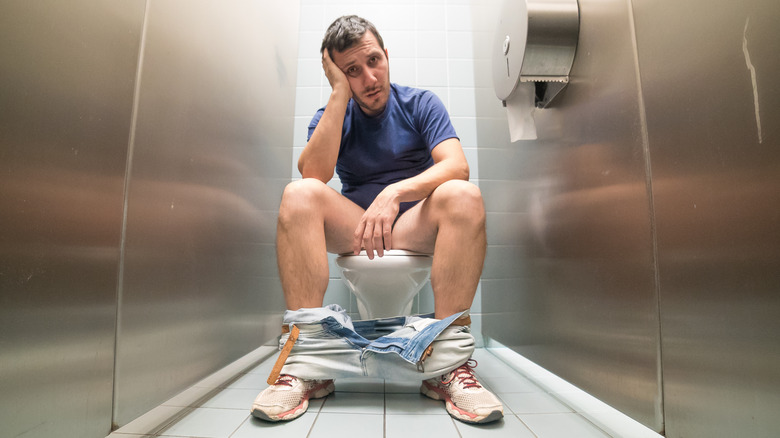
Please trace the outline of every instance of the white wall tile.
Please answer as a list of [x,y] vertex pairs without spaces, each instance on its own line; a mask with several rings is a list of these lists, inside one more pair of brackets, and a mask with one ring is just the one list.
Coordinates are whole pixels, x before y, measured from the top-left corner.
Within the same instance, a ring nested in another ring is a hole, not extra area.
[[460,139],[461,143],[464,148],[477,148],[477,136],[476,119],[472,117],[458,117],[452,116],[451,120]]
[[455,87],[474,87],[475,67],[473,59],[451,59],[447,61],[449,78],[449,85]]
[[407,31],[384,31],[380,30],[384,42],[390,56],[394,58],[414,58],[417,56],[416,37],[415,32]]
[[417,34],[417,56],[421,58],[426,58],[445,59],[447,56],[447,46],[446,31],[419,31]]
[[455,32],[448,32],[448,55],[450,59],[473,59],[475,56],[473,47],[472,32],[467,32],[457,31]]
[[443,60],[422,58],[417,61],[417,81],[420,87],[448,87],[448,78],[446,64]]
[[298,60],[297,77],[297,87],[317,87],[321,86],[324,78],[321,61],[319,58],[302,58]]
[[471,12],[469,5],[448,5],[446,11],[447,29],[457,31],[472,31]]
[[416,59],[412,58],[403,58],[399,59],[391,58],[390,65],[390,78],[392,82],[408,86],[416,86],[417,82],[416,77]]
[[450,87],[449,92],[450,98],[451,116],[460,117],[464,116],[469,117],[476,117],[476,104],[474,92],[474,88],[466,88]]
[[322,32],[301,31],[299,35],[299,47],[298,58],[313,58],[320,59],[321,57],[319,50],[322,42]]
[[446,16],[441,5],[421,4],[416,5],[416,29],[420,30],[439,31],[444,31],[446,28]]
[[296,116],[294,122],[293,145],[295,147],[302,147],[306,145],[307,141],[308,130],[308,126],[315,111],[312,111],[311,115],[307,116]]
[[316,110],[320,107],[321,88],[319,86],[315,87],[297,87],[296,93],[295,110],[295,116],[312,116]]
[[320,4],[313,4],[300,7],[300,17],[299,30],[321,31],[324,30],[324,5]]

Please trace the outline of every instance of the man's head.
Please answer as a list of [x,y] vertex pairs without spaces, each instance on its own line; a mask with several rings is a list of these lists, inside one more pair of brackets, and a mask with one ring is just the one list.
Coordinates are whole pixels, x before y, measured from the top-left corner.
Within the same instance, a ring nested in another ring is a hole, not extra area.
[[388,56],[382,39],[373,24],[362,18],[353,15],[340,17],[331,24],[326,32],[321,48],[321,52],[327,49],[330,57],[339,69],[347,76],[354,99],[365,113],[370,116],[381,114],[386,106],[390,91]]

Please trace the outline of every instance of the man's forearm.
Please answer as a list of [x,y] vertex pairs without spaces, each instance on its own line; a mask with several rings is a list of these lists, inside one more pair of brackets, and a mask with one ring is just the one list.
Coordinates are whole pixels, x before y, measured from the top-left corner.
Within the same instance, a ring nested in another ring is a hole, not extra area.
[[387,187],[396,193],[399,202],[404,202],[417,201],[428,197],[438,186],[447,181],[455,179],[464,180],[469,180],[469,169],[465,158],[453,157],[442,160],[430,168],[418,175],[398,182]]
[[338,91],[332,91],[328,104],[313,134],[300,157],[298,163],[298,168],[304,178],[316,178],[324,182],[328,182],[332,178],[340,147],[342,126],[349,98],[350,97]]

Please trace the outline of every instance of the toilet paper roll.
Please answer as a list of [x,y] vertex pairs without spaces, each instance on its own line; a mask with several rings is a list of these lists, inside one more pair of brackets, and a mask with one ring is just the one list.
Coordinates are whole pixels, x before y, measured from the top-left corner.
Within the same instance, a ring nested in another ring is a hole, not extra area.
[[533,140],[537,138],[535,124],[533,116],[535,111],[535,84],[532,82],[521,82],[509,97],[506,102],[506,108],[511,142],[522,140]]

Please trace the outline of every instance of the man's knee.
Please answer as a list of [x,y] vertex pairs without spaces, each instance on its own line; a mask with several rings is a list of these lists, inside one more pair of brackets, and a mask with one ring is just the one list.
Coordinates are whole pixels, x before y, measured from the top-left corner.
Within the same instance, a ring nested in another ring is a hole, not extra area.
[[452,218],[465,219],[477,223],[484,224],[485,216],[484,202],[479,188],[475,185],[469,182],[461,180],[451,180],[442,184],[436,189],[435,194],[432,198],[439,198],[436,207],[449,217]]
[[320,208],[326,190],[331,190],[326,184],[319,180],[310,178],[290,182],[284,190],[280,207],[280,220],[289,215],[295,215],[305,213],[310,213]]

